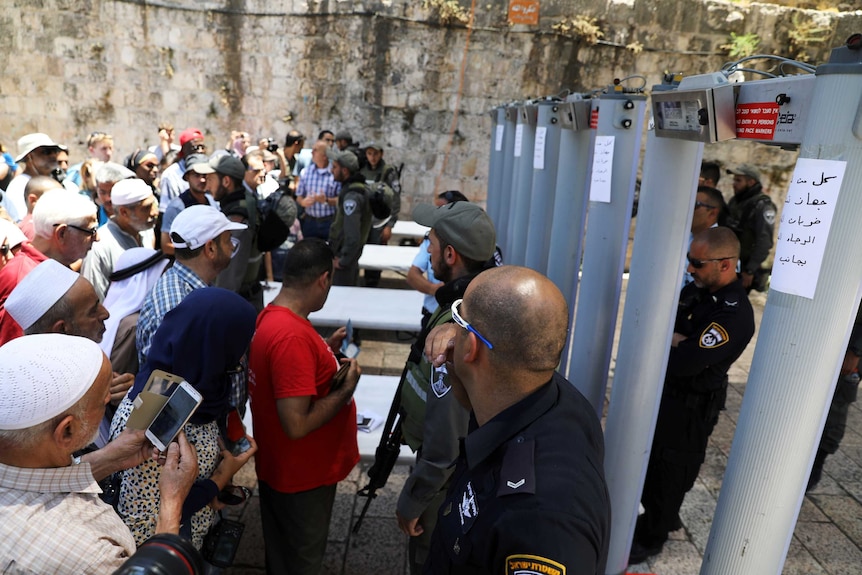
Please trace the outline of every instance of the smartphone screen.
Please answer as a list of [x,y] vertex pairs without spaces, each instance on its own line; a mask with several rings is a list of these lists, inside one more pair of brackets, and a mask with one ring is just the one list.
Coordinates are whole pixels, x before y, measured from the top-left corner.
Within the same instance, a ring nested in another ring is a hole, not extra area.
[[183,381],[176,389],[162,409],[150,425],[147,431],[147,437],[161,450],[165,450],[197,408],[202,399],[199,393],[187,383]]

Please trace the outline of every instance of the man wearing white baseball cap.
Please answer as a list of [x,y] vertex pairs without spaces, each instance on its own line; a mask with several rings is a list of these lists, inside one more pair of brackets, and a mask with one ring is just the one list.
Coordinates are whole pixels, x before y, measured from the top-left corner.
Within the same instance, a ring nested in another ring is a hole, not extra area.
[[248,226],[230,220],[216,208],[208,205],[196,205],[185,209],[176,216],[171,228],[171,237],[175,250],[176,262],[159,280],[144,302],[138,322],[136,338],[139,362],[143,365],[153,337],[165,314],[176,306],[193,290],[211,285],[222,270],[226,269],[233,255],[239,247],[229,232],[245,230]]
[[[0,572],[55,573],[109,573],[119,568],[135,551],[135,545],[130,532],[113,509],[98,498],[97,464],[93,462],[111,452],[115,463],[114,471],[138,465],[152,452],[140,431],[135,450],[121,455],[113,445],[78,458],[72,457],[76,451],[89,444],[102,416],[111,380],[111,365],[96,343],[84,338],[55,334],[24,336],[0,347]],[[160,479],[160,506],[156,532],[178,534],[183,502],[198,473],[195,451],[181,434],[178,444],[170,444]]]
[[53,141],[48,135],[41,133],[31,133],[20,138],[17,143],[18,147],[18,155],[15,159],[16,162],[25,164],[23,172],[14,178],[9,184],[2,200],[2,205],[16,223],[26,215],[27,211],[24,194],[24,188],[31,177],[38,175],[51,176],[53,171],[59,168],[57,157],[59,150],[66,150],[66,147]]
[[111,201],[113,205],[114,214],[108,222],[99,228],[99,241],[94,244],[84,261],[81,272],[93,285],[101,301],[104,299],[110,282],[108,278],[113,273],[115,260],[126,250],[135,247],[155,248],[155,236],[153,231],[158,215],[158,202],[150,186],[140,179],[131,178],[116,182],[111,191]]

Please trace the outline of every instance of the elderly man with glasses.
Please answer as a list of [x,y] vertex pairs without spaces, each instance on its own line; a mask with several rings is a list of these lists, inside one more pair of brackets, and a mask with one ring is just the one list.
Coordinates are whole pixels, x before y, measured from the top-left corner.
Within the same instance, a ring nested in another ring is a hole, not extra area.
[[681,291],[661,402],[641,500],[645,512],[638,519],[629,560],[630,564],[642,563],[648,557],[660,553],[670,531],[681,528],[678,514],[685,495],[693,486],[705,457],[707,442],[718,420],[719,413],[724,407],[728,382],[727,372],[749,343],[755,330],[753,310],[741,280],[737,277],[736,266],[741,246],[733,231],[725,227],[707,228],[695,236],[687,256],[693,281]]
[[[704,185],[700,185],[697,190],[696,197],[690,230],[689,246],[695,235],[709,228],[716,227],[724,222],[726,215],[727,207],[721,192],[716,188]],[[693,281],[691,274],[686,270],[683,275],[682,287],[684,287]]]
[[23,334],[21,327],[6,311],[5,304],[7,297],[26,275],[40,263],[48,259],[53,259],[65,266],[75,270],[97,239],[96,206],[84,196],[71,193],[63,188],[46,192],[40,199],[33,210],[33,221],[35,237],[31,243],[23,242],[19,253],[0,270],[0,345]]

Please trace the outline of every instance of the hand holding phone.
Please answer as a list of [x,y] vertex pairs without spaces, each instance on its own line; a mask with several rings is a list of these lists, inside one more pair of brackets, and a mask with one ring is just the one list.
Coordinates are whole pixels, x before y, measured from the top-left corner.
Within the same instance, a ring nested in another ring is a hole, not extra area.
[[168,447],[202,402],[202,395],[184,380],[175,390],[149,426],[146,431],[146,437],[162,452],[166,452]]

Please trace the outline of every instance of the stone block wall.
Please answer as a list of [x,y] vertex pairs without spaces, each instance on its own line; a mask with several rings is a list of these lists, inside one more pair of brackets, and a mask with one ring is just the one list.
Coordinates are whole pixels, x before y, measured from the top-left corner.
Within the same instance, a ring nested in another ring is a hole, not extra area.
[[[761,52],[792,56],[804,51],[813,63],[825,61],[828,50],[862,27],[862,12],[812,11],[758,3],[740,4],[701,0],[541,0],[539,26],[507,25],[507,0],[478,0],[471,34],[462,23],[443,23],[440,10],[416,0],[10,0],[0,18],[0,45],[5,56],[0,94],[0,141],[14,153],[17,137],[32,131],[43,131],[71,146],[72,162],[84,159],[86,134],[96,129],[114,134],[119,157],[157,141],[156,125],[171,120],[178,131],[191,124],[204,130],[211,148],[224,146],[231,129],[244,129],[256,136],[282,138],[293,127],[313,139],[321,128],[349,129],[360,142],[375,140],[386,146],[386,160],[404,165],[405,210],[447,188],[458,188],[480,202],[485,197],[491,120],[487,112],[503,102],[570,91],[590,91],[629,75],[644,75],[647,87],[657,83],[665,70],[694,74],[718,70],[729,58],[722,47],[733,34],[758,33]],[[735,141],[708,147],[704,155],[731,164],[747,160],[761,165],[774,192],[784,187],[796,154]],[[584,35],[555,29],[564,19],[586,21],[602,32],[597,44]],[[460,102],[460,116],[453,124],[455,104]],[[466,46],[467,58],[462,82],[461,68]],[[460,0],[462,8],[469,12],[470,2]]]

